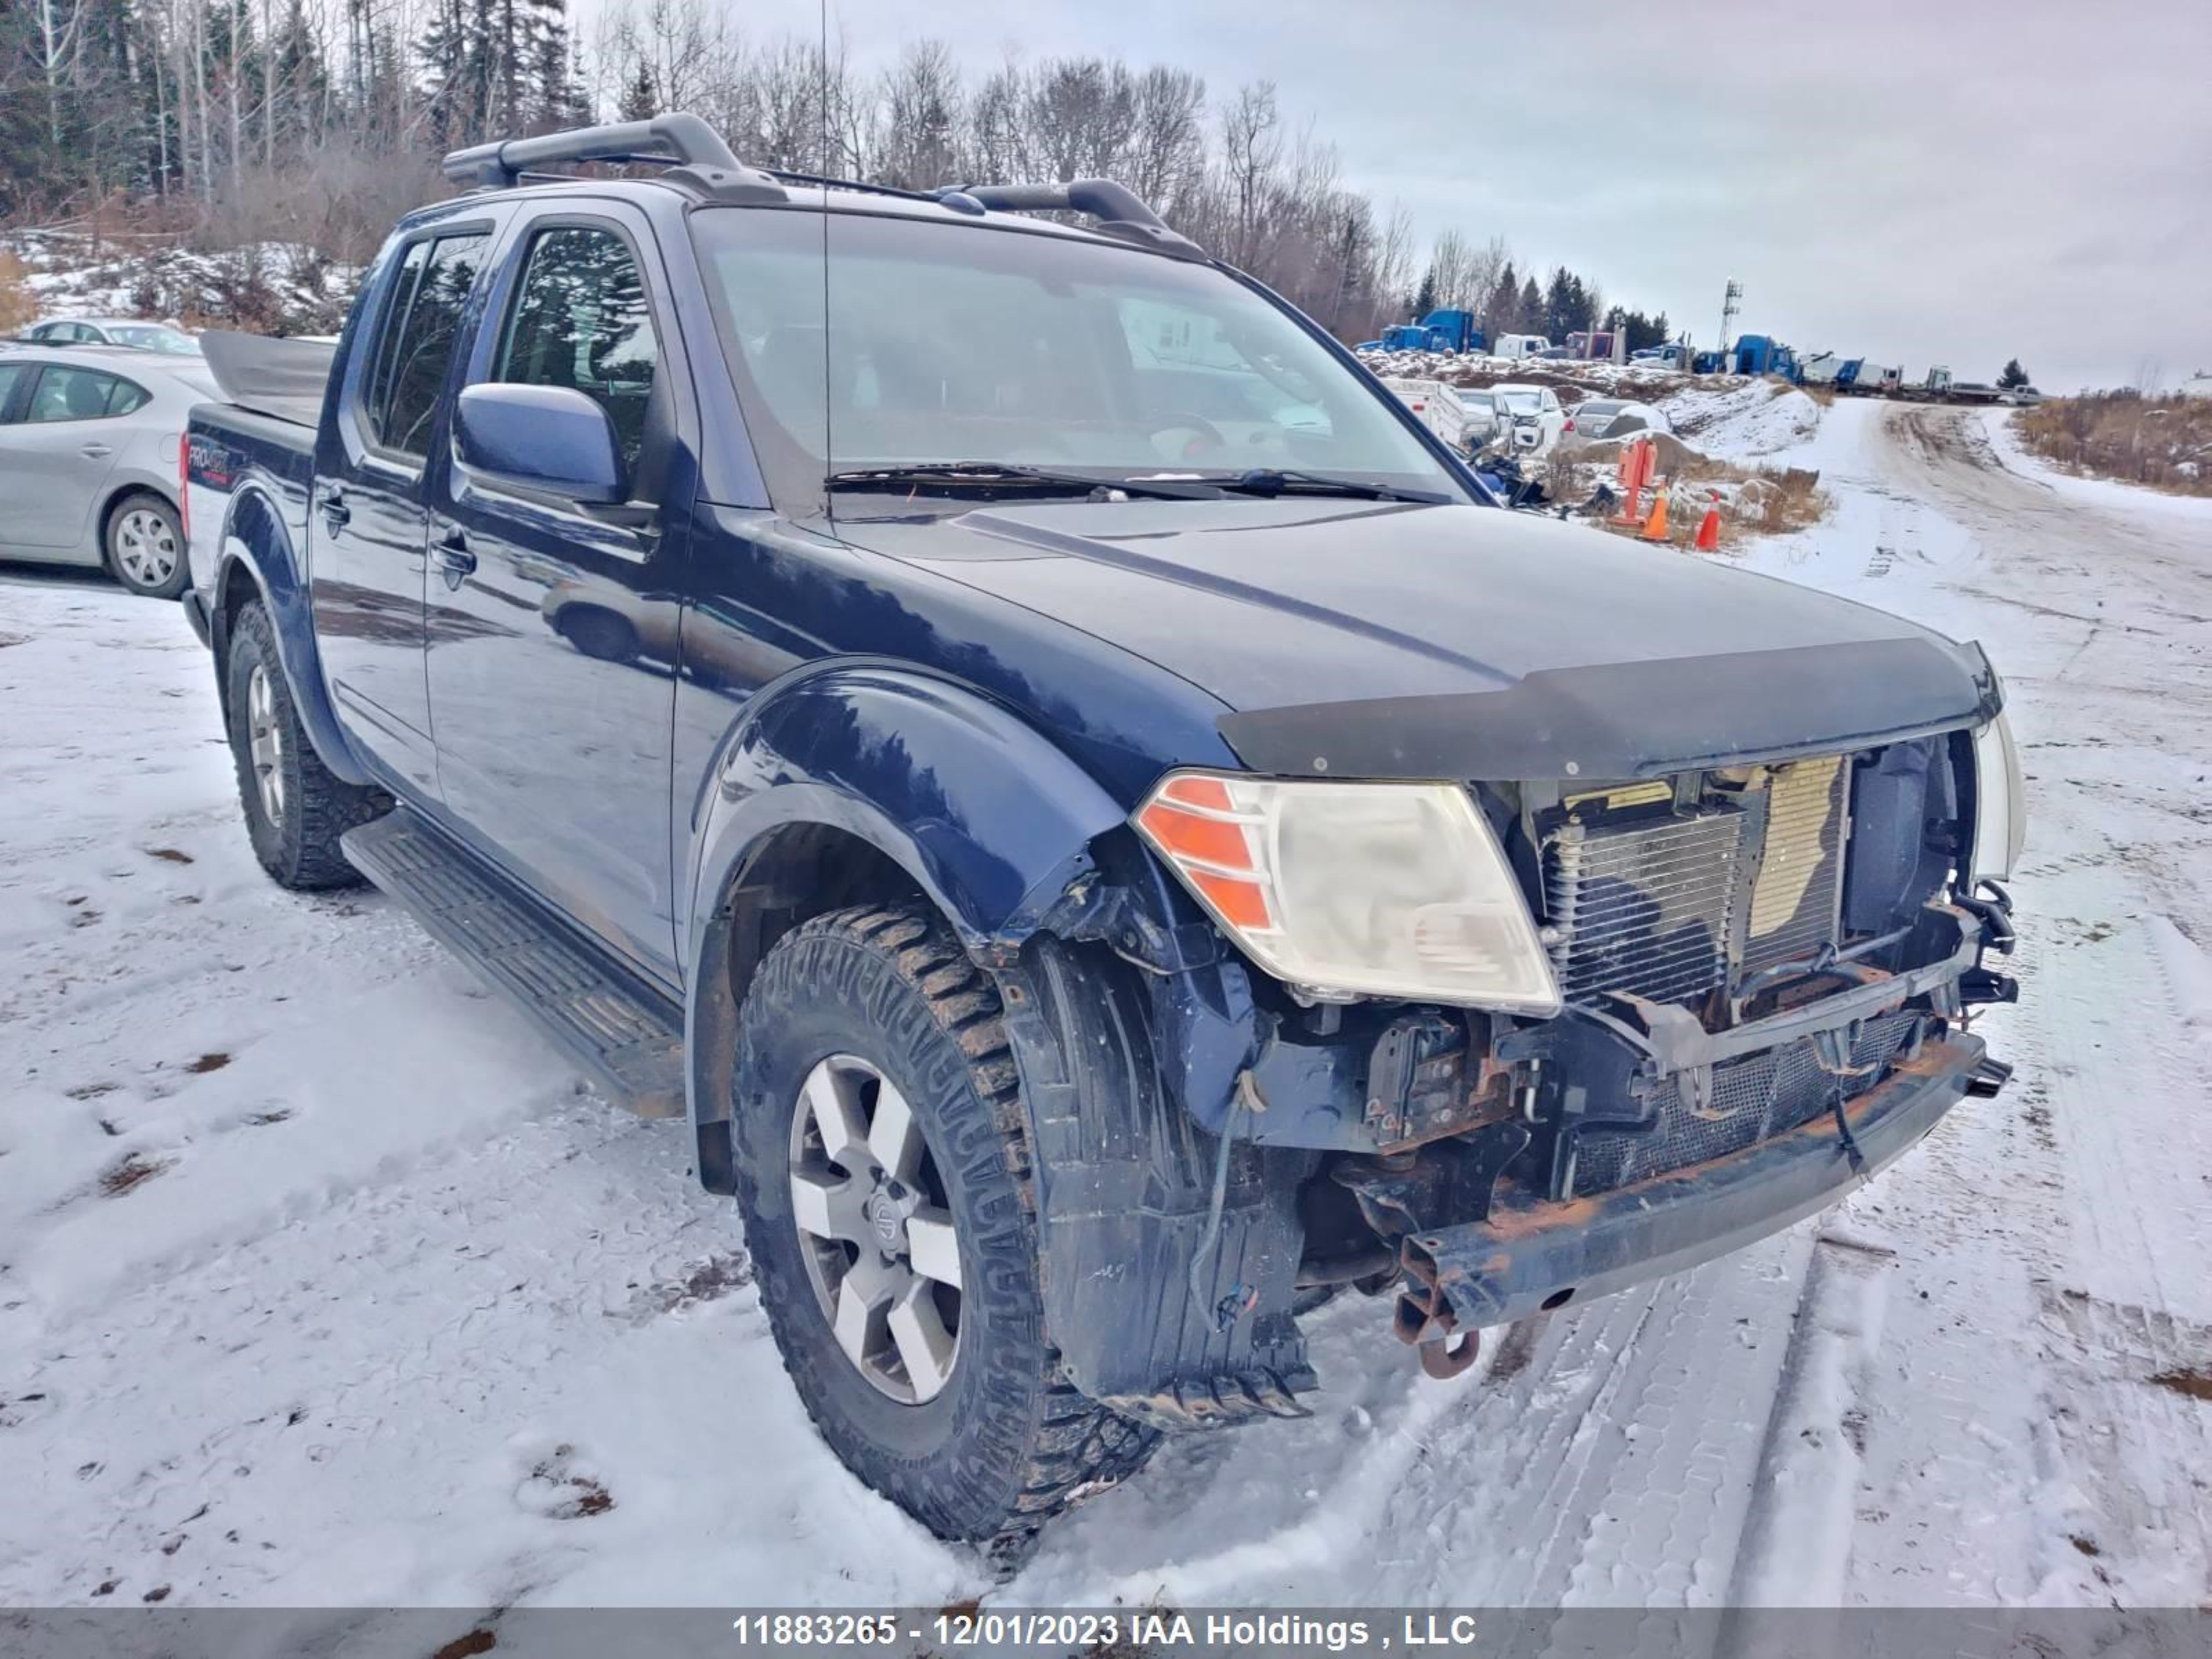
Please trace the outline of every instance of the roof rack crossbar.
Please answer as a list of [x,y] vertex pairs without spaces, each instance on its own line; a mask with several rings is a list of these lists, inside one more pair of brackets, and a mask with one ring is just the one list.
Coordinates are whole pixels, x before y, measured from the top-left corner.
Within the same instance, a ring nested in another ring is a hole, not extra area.
[[942,194],[963,194],[989,210],[1015,211],[1072,211],[1096,218],[1099,232],[1182,258],[1204,260],[1208,257],[1195,243],[1169,228],[1154,210],[1123,185],[1107,179],[1084,179],[1061,183],[1007,184],[957,186]]
[[528,172],[564,163],[660,161],[669,163],[709,193],[757,196],[764,190],[783,194],[766,176],[741,164],[714,130],[696,115],[678,111],[642,120],[581,128],[526,138],[494,141],[447,154],[441,165],[445,177],[457,183],[494,190],[514,187]]

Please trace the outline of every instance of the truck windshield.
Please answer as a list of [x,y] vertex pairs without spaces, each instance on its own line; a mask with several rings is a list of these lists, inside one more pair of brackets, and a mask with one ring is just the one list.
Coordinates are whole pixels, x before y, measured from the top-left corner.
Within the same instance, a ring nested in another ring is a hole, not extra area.
[[1156,255],[1072,239],[872,214],[704,210],[691,216],[725,345],[763,448],[818,486],[830,475],[964,462],[1035,469],[1082,479],[1234,477],[1262,468],[1466,499],[1466,493],[1366,385],[1274,307],[1218,270]]

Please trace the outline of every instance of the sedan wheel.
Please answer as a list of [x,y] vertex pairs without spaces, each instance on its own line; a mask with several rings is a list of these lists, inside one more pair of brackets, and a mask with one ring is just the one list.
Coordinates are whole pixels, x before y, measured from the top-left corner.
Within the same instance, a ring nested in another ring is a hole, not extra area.
[[136,592],[160,597],[173,597],[182,586],[185,559],[180,534],[173,516],[148,496],[139,495],[126,502],[112,520],[109,532],[109,560],[116,575]]

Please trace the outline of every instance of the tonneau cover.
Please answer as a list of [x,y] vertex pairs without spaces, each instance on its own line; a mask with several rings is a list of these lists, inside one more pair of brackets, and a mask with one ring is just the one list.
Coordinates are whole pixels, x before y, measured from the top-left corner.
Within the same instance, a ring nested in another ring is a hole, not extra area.
[[200,336],[200,346],[225,398],[236,405],[312,428],[319,422],[325,387],[336,354],[334,344],[319,341],[276,337],[211,330]]

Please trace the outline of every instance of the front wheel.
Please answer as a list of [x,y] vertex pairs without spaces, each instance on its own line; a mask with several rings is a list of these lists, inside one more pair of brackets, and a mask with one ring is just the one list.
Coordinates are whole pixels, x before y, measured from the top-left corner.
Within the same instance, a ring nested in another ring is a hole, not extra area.
[[943,1537],[987,1543],[1004,1559],[1017,1559],[1047,1519],[1142,1466],[1158,1436],[1087,1400],[1066,1381],[1044,1327],[1024,1105],[994,989],[933,913],[921,905],[853,909],[817,917],[784,937],[763,961],[741,1010],[733,1107],[738,1197],[764,1309],[789,1375],[824,1440],[854,1473]]

